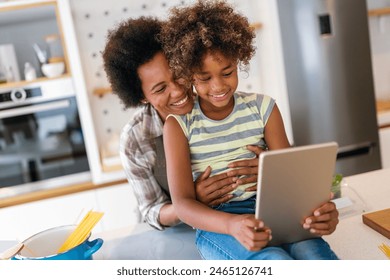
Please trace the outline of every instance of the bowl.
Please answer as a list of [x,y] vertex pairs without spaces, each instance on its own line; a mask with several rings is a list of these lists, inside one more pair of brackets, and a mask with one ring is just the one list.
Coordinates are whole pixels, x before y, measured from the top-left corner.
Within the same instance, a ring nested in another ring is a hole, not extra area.
[[58,253],[58,250],[70,234],[74,231],[77,226],[75,225],[68,225],[48,229],[38,233],[28,238],[22,242],[24,245],[23,249],[12,258],[14,260],[92,260],[92,254],[96,252],[103,245],[103,240],[99,238],[91,241],[89,239],[90,235],[80,244],[62,253]]
[[42,72],[46,77],[51,78],[57,77],[63,74],[65,69],[65,65],[64,62],[54,62],[56,63],[51,63],[43,64],[41,68]]

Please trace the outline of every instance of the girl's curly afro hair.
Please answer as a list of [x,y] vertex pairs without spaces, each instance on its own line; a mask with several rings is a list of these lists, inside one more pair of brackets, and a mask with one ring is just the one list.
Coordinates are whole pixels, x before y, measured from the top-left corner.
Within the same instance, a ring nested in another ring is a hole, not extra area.
[[246,17],[236,12],[226,1],[216,0],[212,1],[206,0],[199,0],[194,5],[188,6],[178,7],[171,9],[168,21],[164,23],[159,38],[163,45],[164,51],[169,61],[170,66],[176,78],[183,78],[190,84],[194,71],[201,68],[202,60],[203,56],[209,51],[219,51],[227,57],[238,61],[241,67],[246,67],[255,52],[254,42],[255,34],[254,30],[250,25]]
[[141,17],[136,19],[129,19],[120,23],[115,29],[109,31],[105,48],[102,53],[104,69],[106,73],[114,93],[117,94],[126,108],[140,105],[144,96],[137,70],[140,66],[151,60],[157,53],[162,51],[161,43],[156,39],[161,29],[161,21],[153,17]]

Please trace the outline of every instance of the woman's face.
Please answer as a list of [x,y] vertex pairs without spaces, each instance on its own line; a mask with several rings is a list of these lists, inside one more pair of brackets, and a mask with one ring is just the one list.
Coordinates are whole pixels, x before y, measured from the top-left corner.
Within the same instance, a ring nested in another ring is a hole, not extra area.
[[[214,52],[209,52],[203,57],[201,69],[194,72],[194,85],[200,98],[200,103],[202,110],[205,114],[219,118],[223,118],[233,110],[234,102],[233,95],[236,90],[238,85],[237,62],[224,56],[221,52],[218,51]],[[221,114],[217,115],[219,111]]]
[[139,67],[137,72],[141,81],[143,93],[145,97],[145,101],[149,102],[157,111],[164,122],[168,114],[178,114],[180,115],[188,113],[193,107],[192,90],[187,90],[175,81],[174,81],[165,56],[162,52],[159,52],[148,62]]

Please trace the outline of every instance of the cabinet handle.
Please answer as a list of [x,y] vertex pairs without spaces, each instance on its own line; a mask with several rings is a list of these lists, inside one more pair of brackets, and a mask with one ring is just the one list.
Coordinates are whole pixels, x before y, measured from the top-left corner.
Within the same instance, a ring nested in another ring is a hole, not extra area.
[[1,111],[0,112],[0,119],[24,115],[38,113],[38,112],[47,111],[58,109],[66,108],[70,106],[70,104],[69,100],[61,100],[63,101],[50,102],[52,103],[34,105],[26,107],[17,108]]
[[356,144],[342,147],[338,149],[337,159],[345,158],[360,155],[369,154],[371,151],[376,145],[374,142],[364,142],[362,143]]

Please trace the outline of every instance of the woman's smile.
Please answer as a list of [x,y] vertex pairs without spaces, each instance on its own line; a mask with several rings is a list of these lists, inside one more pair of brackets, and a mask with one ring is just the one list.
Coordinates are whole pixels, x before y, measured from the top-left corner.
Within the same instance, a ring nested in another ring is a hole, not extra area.
[[185,95],[184,98],[183,98],[180,100],[176,102],[170,104],[173,106],[181,106],[189,101],[189,99],[188,95]]

